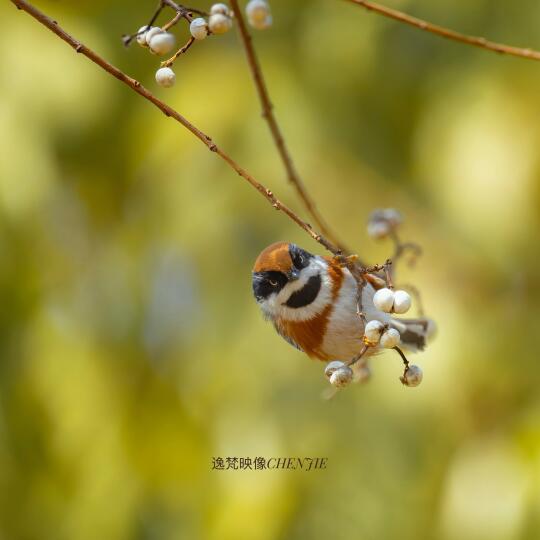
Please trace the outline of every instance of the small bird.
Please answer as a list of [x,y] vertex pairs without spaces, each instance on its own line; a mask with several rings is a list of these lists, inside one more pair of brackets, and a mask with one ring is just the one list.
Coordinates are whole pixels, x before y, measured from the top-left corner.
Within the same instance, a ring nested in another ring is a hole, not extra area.
[[[378,276],[369,276],[361,292],[361,306],[364,318],[358,314],[358,283],[349,270],[334,258],[314,255],[292,243],[278,242],[269,246],[260,253],[255,262],[252,275],[253,293],[266,319],[270,320],[279,334],[289,343],[312,358],[325,361],[338,360],[346,361],[355,358],[365,345],[363,339],[365,321],[378,320],[390,327],[396,328],[401,334],[401,346],[412,351],[423,350],[427,336],[431,322],[427,319],[395,319],[389,314],[378,310],[372,301],[377,288],[384,286]],[[369,356],[382,349],[370,346],[365,356]]]

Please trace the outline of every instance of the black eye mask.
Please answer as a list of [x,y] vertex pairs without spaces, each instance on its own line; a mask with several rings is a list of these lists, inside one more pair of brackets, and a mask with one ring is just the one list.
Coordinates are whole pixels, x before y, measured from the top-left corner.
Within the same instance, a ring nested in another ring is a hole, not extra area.
[[252,283],[253,293],[257,301],[259,302],[269,297],[273,293],[279,293],[286,284],[287,284],[288,280],[287,276],[281,272],[275,271],[266,271],[262,272],[254,272],[252,275]]

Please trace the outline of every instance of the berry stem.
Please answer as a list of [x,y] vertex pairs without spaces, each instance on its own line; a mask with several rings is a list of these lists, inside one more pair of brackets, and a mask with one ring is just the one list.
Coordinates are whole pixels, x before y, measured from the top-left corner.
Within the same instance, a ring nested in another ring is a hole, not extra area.
[[367,351],[369,347],[368,345],[364,345],[359,354],[353,358],[353,359],[346,363],[347,366],[350,367],[359,361],[364,355]]
[[161,67],[169,67],[176,61],[178,57],[186,52],[191,46],[195,41],[195,38],[191,37],[190,38],[186,44],[175,53],[172,57],[165,61],[161,63]]

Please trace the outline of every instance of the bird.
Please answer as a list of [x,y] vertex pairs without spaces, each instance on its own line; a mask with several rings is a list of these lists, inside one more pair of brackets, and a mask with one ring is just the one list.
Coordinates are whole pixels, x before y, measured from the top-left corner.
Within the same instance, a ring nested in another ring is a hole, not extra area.
[[[252,273],[252,287],[254,296],[265,318],[271,322],[278,334],[290,344],[310,357],[327,362],[335,360],[347,361],[356,358],[365,346],[364,335],[365,324],[372,320],[378,320],[389,327],[397,328],[401,336],[400,346],[410,351],[418,351],[424,348],[431,326],[430,319],[397,319],[375,307],[373,300],[376,290],[386,285],[382,279],[374,275],[367,275],[359,293],[359,284],[348,268],[337,258],[312,254],[293,243],[281,241],[269,245],[257,256]],[[362,357],[364,362],[371,356],[381,351],[380,347],[374,346],[367,349]]]

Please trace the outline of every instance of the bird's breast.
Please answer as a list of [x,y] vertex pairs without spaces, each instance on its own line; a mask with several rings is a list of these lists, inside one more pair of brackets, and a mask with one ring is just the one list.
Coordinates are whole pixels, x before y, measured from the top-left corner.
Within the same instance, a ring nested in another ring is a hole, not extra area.
[[[323,293],[329,298],[318,311],[308,318],[295,317],[291,318],[285,316],[276,318],[275,323],[277,331],[311,357],[326,360],[337,358],[340,353],[344,359],[352,347],[356,350],[361,343],[362,331],[362,323],[356,313],[356,296],[357,286],[356,282],[348,270],[341,267],[329,258],[322,280]],[[307,289],[304,294],[308,294]]]

